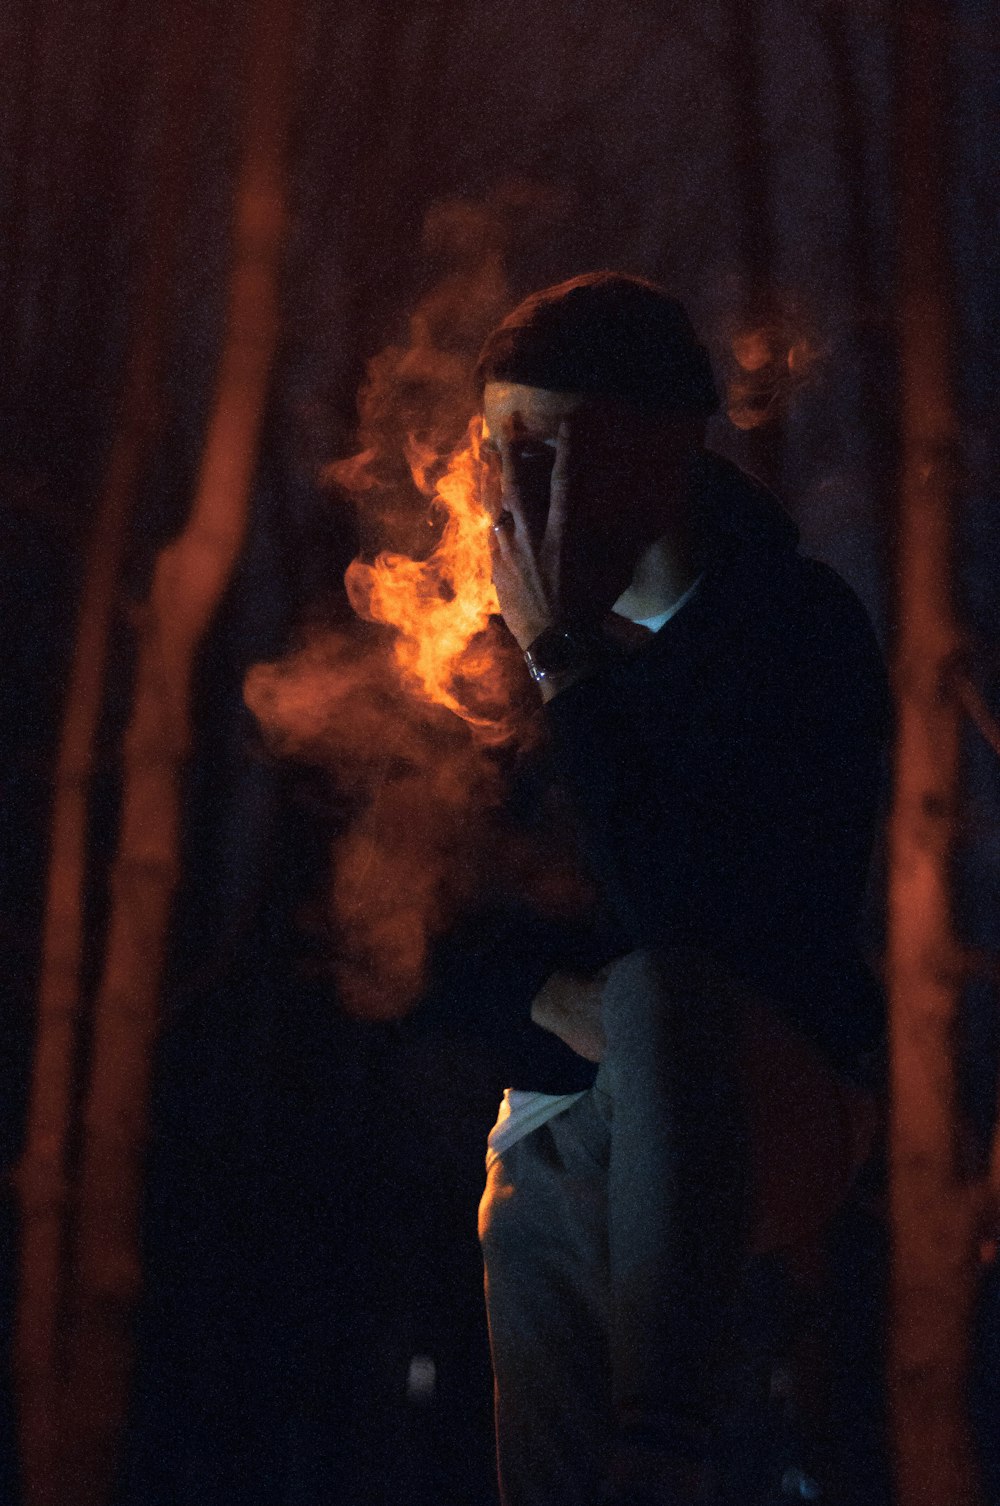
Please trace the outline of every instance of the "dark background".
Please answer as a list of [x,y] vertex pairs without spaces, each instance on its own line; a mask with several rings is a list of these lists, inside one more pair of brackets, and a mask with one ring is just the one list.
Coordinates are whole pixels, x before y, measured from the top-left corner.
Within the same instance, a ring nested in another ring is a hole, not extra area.
[[[501,1083],[480,1042],[421,1022],[365,1027],[339,1013],[319,926],[337,802],[325,776],[268,757],[241,697],[245,669],[282,651],[301,624],[343,614],[341,575],[357,544],[353,518],[319,481],[323,465],[349,451],[359,377],[442,269],[422,230],[431,207],[458,200],[482,215],[487,242],[503,246],[512,295],[602,264],[657,277],[685,300],[723,375],[733,376],[733,339],[760,326],[808,343],[814,359],[759,430],[714,420],[711,443],[777,486],[814,552],[849,578],[888,644],[897,395],[893,334],[895,11],[880,0],[626,0],[613,7],[595,0],[444,0],[352,5],[303,0],[300,19],[281,334],[245,551],[199,662],[195,744],[186,793],[184,877],[172,943],[149,1159],[139,1377],[121,1497],[130,1506],[316,1506],[321,1501],[487,1503],[492,1489],[489,1385],[475,1229],[484,1142]],[[154,150],[161,131],[187,133],[190,169],[178,206],[183,250],[171,291],[166,423],[141,487],[115,629],[92,814],[88,968],[97,973],[117,810],[120,738],[131,694],[132,620],[158,549],[183,522],[201,444],[224,314],[232,192],[242,117],[239,64],[245,7],[230,0],[199,8],[131,0],[11,0],[0,9],[0,311],[0,622],[3,626],[0,929],[4,991],[0,1150],[8,1166],[21,1147],[51,784],[87,532],[115,418],[127,330],[152,215]],[[956,0],[947,7],[947,211],[954,282],[956,395],[961,415],[958,596],[980,685],[995,695],[1000,675],[995,319],[998,258],[993,180],[998,26],[986,0]],[[1000,766],[970,733],[958,897],[962,936],[988,953],[1000,947]],[[979,1147],[987,1145],[995,1106],[997,1018],[992,984],[970,988],[963,1023],[964,1088]],[[165,89],[163,59],[175,25],[198,27],[197,66],[183,99]],[[996,1320],[985,1313],[977,1405],[987,1418],[997,1396]],[[406,1400],[412,1356],[436,1360],[436,1400]],[[868,944],[878,961],[878,894]]]

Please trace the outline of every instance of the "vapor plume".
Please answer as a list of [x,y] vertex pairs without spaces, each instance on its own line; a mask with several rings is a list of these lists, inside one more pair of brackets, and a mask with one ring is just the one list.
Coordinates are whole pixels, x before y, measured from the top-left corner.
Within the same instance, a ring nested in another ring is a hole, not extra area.
[[726,342],[726,413],[735,427],[742,430],[754,429],[779,417],[786,412],[798,390],[814,376],[822,353],[817,340],[805,327],[802,320],[789,313],[779,315],[765,322],[741,325],[731,332]]
[[357,452],[329,468],[328,479],[352,499],[358,515],[362,551],[345,572],[348,599],[359,620],[354,626],[320,634],[278,663],[255,665],[246,679],[245,698],[274,750],[329,767],[354,816],[335,843],[330,904],[339,997],[348,1012],[372,1019],[404,1014],[421,994],[430,945],[470,898],[498,878],[498,812],[504,783],[496,750],[531,738],[522,666],[497,620],[488,549],[488,522],[479,505],[479,434],[471,372],[482,341],[509,303],[502,256],[508,218],[501,207],[458,201],[434,207],[425,226],[425,247],[447,269],[409,316],[406,335],[370,360],[358,400]]

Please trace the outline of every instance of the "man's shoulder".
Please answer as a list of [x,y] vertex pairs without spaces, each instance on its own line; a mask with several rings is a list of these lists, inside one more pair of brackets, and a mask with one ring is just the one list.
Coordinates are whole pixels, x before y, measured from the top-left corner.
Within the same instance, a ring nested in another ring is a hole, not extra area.
[[869,616],[856,591],[830,564],[802,552],[799,529],[774,492],[759,480],[722,456],[706,451],[704,472],[708,498],[720,521],[724,543],[722,567],[719,573],[720,594],[747,616],[814,618],[829,630],[849,630],[875,644],[876,639]]
[[798,590],[797,605],[800,611],[816,621],[827,632],[849,637],[867,652],[879,654],[877,636],[870,616],[858,593],[846,579],[826,561],[807,555],[796,554],[794,567]]
[[722,457],[707,456],[709,500],[717,509],[722,526],[722,546],[692,602],[665,629],[660,661],[667,678],[671,658],[689,659],[689,677],[701,695],[727,695],[740,704],[760,699],[825,695],[868,704],[870,715],[884,720],[887,689],[881,652],[871,620],[855,589],[830,565],[801,551],[799,530],[771,490]]
[[751,544],[779,552],[794,551],[799,541],[799,529],[775,493],[760,480],[720,454],[705,450],[701,457],[697,479],[697,484],[709,515],[713,517],[722,536],[735,542]]

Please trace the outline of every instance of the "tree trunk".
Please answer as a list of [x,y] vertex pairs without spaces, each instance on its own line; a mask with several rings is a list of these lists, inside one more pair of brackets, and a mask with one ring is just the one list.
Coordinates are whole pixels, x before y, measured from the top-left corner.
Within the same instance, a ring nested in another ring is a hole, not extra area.
[[956,428],[950,364],[954,333],[945,227],[943,134],[948,36],[941,8],[931,0],[920,0],[900,11],[899,106],[899,343],[901,386],[901,466],[896,566],[896,632],[894,671],[898,711],[894,808],[890,829],[888,972],[891,1001],[892,1071],[891,1157],[893,1250],[890,1385],[898,1506],[970,1506],[979,1499],[967,1421],[965,1387],[975,1282],[980,1191],[962,1178],[954,1048],[963,963],[953,928],[951,870],[958,800],[960,709],[948,683],[961,638],[952,603],[953,525]]
[[[161,426],[161,373],[175,273],[176,233],[188,175],[191,132],[163,125],[158,146],[158,184],[147,227],[148,258],[137,293],[136,312],[125,363],[121,409],[91,533],[55,778],[35,1043],[25,1148],[16,1176],[21,1212],[21,1258],[14,1349],[22,1472],[28,1506],[63,1506],[58,1487],[56,1456],[61,1435],[59,1342],[68,1246],[67,1159],[79,1041],[88,808],[112,623],[133,503]],[[163,68],[166,96],[190,101],[198,52],[194,25],[173,27]]]
[[110,1496],[131,1379],[133,1322],[140,1284],[139,1218],[152,1059],[172,904],[179,876],[179,832],[182,779],[190,744],[190,690],[196,655],[231,577],[243,544],[270,372],[279,335],[278,292],[286,214],[283,163],[290,113],[294,37],[292,0],[258,0],[249,19],[245,92],[244,154],[236,187],[231,282],[219,376],[190,517],[182,533],[157,558],[148,602],[142,615],[132,711],[125,736],[121,824],[112,876],[112,898],[104,965],[96,997],[90,1073],[85,1092],[75,1242],[70,1255],[65,1394],[58,1418],[58,1491],[50,1506],[104,1506]]

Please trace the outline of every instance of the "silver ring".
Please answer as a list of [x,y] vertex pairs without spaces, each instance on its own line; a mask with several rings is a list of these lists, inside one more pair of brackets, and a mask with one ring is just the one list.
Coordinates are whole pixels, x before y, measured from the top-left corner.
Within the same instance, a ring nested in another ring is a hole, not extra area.
[[507,524],[514,521],[514,516],[509,510],[505,510],[500,515],[497,520],[492,526],[492,530],[495,534],[499,534]]

